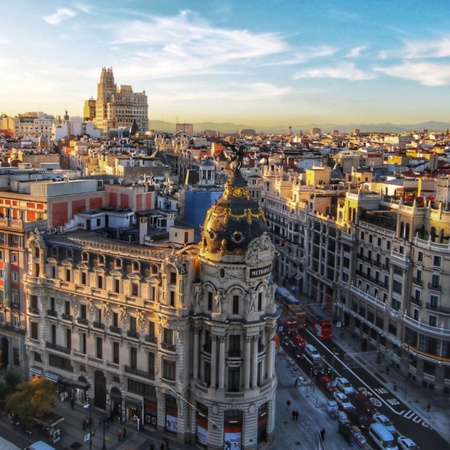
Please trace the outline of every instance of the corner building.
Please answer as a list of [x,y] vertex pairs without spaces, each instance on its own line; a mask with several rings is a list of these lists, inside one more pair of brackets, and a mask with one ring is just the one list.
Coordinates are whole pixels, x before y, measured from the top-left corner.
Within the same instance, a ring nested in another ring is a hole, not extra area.
[[271,281],[274,248],[268,236],[264,213],[250,197],[246,183],[238,170],[227,184],[223,196],[208,210],[200,244],[193,244],[193,231],[177,226],[170,230],[170,244],[146,246],[111,239],[84,226],[80,230],[58,234],[31,232],[27,244],[29,254],[26,274],[23,281],[27,307],[27,332],[25,344],[30,376],[41,375],[53,381],[61,399],[73,395],[81,405],[88,401],[114,418],[173,434],[182,442],[196,442],[208,449],[223,449],[229,441],[231,448],[252,449],[268,447],[274,438],[276,377],[274,360],[277,311],[274,302],[275,285]]

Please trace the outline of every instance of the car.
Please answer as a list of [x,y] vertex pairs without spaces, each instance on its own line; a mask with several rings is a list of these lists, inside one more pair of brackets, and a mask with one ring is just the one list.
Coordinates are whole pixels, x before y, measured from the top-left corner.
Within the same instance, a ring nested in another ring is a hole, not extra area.
[[319,355],[319,353],[316,348],[312,345],[311,344],[307,344],[304,349],[306,354],[311,357],[313,355]]
[[305,348],[306,344],[306,342],[300,334],[297,334],[292,337],[292,340],[295,346],[302,348]]
[[373,422],[371,417],[367,415],[364,414],[364,412],[357,408],[348,411],[348,416],[351,421],[359,428],[364,431],[368,430],[372,422]]
[[352,400],[356,407],[359,408],[365,412],[366,414],[371,415],[375,414],[377,411],[376,407],[373,405],[368,396],[362,393],[357,393],[353,398]]
[[374,413],[373,418],[374,422],[376,422],[382,425],[395,437],[398,433],[398,432],[389,418],[383,414],[379,413]]
[[334,399],[337,403],[340,409],[344,410],[345,411],[351,410],[355,407],[353,405],[345,394],[339,391],[335,391],[333,394]]
[[336,377],[335,383],[336,387],[342,392],[347,395],[352,395],[356,392],[355,391],[353,387],[346,378],[342,377],[338,377],[337,379]]
[[336,387],[337,386],[333,385],[331,378],[327,376],[322,376],[321,378],[320,376],[319,382],[320,386],[327,392],[333,393],[332,392],[336,391]]
[[400,436],[397,441],[400,450],[419,450],[419,447],[409,438],[405,436]]

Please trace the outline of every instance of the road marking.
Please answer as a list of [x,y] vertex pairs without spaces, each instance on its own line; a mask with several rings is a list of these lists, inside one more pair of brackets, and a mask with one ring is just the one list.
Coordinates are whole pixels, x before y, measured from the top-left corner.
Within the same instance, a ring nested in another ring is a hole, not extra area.
[[399,405],[402,403],[398,401],[397,398],[390,398],[386,400],[389,404],[395,406],[395,405]]
[[384,388],[375,388],[374,391],[381,395],[390,393],[390,391],[388,389]]

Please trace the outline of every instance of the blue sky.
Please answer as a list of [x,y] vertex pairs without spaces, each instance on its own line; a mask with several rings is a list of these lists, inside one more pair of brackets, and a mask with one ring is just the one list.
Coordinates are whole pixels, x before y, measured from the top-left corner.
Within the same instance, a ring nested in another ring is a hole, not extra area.
[[84,100],[95,96],[102,66],[113,67],[116,84],[132,84],[134,91],[145,91],[148,97],[150,119],[174,122],[229,122],[252,125],[292,125],[315,123],[416,123],[429,120],[450,121],[450,2],[446,0],[421,1],[409,0],[240,0],[188,0],[92,0],[88,1],[38,0],[2,1],[0,23],[0,112],[13,115],[27,111],[41,111],[61,116],[67,108],[70,115],[81,115]]

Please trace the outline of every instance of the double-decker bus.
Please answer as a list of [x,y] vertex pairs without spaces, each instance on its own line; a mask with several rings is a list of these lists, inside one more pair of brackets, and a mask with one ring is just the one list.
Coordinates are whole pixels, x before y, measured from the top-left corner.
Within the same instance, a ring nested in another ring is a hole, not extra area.
[[289,304],[285,306],[287,311],[295,320],[297,324],[297,329],[304,329],[306,326],[306,312],[302,306],[294,304]]
[[322,340],[327,340],[332,338],[332,324],[331,320],[327,319],[322,316],[311,311],[308,311],[307,316],[307,325],[309,329],[313,332],[315,336]]

